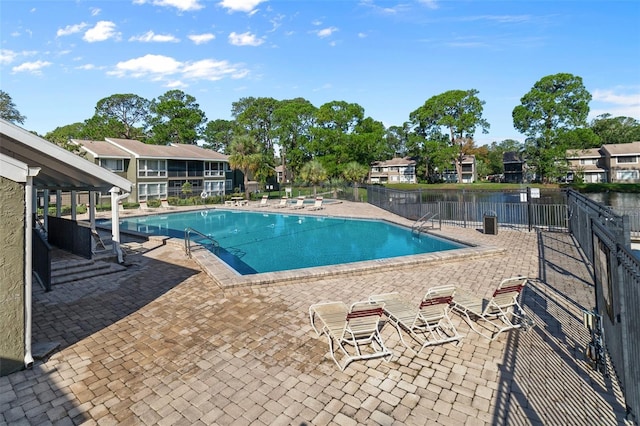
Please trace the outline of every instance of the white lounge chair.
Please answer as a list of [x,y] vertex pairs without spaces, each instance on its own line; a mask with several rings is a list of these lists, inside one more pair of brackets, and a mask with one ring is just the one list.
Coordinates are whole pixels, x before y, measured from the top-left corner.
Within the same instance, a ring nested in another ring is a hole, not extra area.
[[257,205],[257,207],[268,207],[269,205],[268,201],[269,197],[268,195],[263,195],[261,200]]
[[175,207],[169,205],[167,200],[161,200],[161,207],[165,209],[170,210],[175,209]]
[[318,196],[315,200],[314,205],[308,208],[310,209],[307,210],[319,210],[324,209],[323,205],[323,198],[322,196]]
[[[403,344],[414,353],[419,354],[428,346],[461,340],[463,336],[458,333],[449,316],[450,307],[456,287],[450,286],[441,286],[429,289],[419,305],[415,305],[396,292],[370,296],[369,300],[384,303],[384,311],[389,320],[396,328]],[[416,351],[413,347],[404,340],[403,332],[407,333],[420,345],[420,349]]]
[[155,211],[155,209],[149,207],[146,201],[140,201],[139,206],[140,210],[144,212],[150,212]]
[[[314,304],[309,309],[311,325],[318,335],[324,334],[329,341],[330,355],[338,367],[342,372],[352,361],[376,358],[382,358],[388,362],[392,356],[391,351],[386,348],[380,336],[379,329],[380,319],[383,313],[384,303],[364,301],[354,303],[349,307],[342,302],[330,302]],[[335,357],[338,350],[342,353],[342,363]],[[317,320],[320,325],[315,325]]]
[[288,205],[288,198],[286,197],[282,197],[279,203],[273,207],[278,208],[286,208]]
[[521,328],[526,330],[534,325],[533,321],[528,317],[520,304],[519,300],[528,280],[526,277],[519,276],[503,280],[490,298],[486,299],[457,291],[452,300],[452,309],[460,313],[473,331],[488,339],[493,341],[504,331]]
[[292,209],[302,209],[305,207],[304,204],[304,197],[298,197],[295,204],[290,207]]

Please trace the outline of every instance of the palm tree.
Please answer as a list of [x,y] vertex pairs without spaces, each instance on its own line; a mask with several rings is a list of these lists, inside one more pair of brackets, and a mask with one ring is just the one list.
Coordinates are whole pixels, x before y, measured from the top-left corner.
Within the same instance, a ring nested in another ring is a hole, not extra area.
[[325,169],[319,161],[314,159],[304,165],[301,169],[299,173],[299,177],[304,181],[309,183],[313,185],[314,191],[314,198],[317,194],[316,187],[317,185],[323,182],[327,179],[327,173]]
[[262,159],[260,154],[258,145],[254,138],[248,135],[241,135],[233,138],[230,147],[229,163],[232,168],[240,170],[244,175],[244,180],[245,198],[249,200],[249,189],[248,185],[250,172],[255,172],[260,166]]
[[358,184],[364,180],[367,176],[369,172],[368,168],[354,161],[347,163],[342,173],[343,177],[348,181],[354,183],[354,197],[357,202],[358,199]]

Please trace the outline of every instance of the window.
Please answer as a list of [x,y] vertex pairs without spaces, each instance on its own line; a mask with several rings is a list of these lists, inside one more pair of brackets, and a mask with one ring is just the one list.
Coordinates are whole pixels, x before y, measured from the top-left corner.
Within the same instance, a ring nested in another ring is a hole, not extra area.
[[123,172],[124,170],[124,160],[122,159],[118,159],[100,158],[99,162],[100,166],[113,172]]
[[617,171],[616,172],[616,179],[620,181],[629,181],[638,180],[640,177],[640,171],[638,170],[619,170]]
[[204,184],[204,191],[208,193],[208,195],[224,195],[225,193],[225,182],[223,181],[205,181]]
[[616,158],[617,164],[623,164],[636,163],[638,162],[637,157],[638,156],[620,156]]
[[145,201],[151,199],[167,199],[167,184],[163,182],[159,183],[142,183],[138,184],[138,201]]
[[167,160],[138,160],[138,177],[167,177]]
[[227,168],[227,163],[219,162],[205,162],[205,168],[204,173],[205,177],[213,177],[218,176],[223,177]]
[[580,164],[583,165],[595,165],[597,164],[597,160],[595,159],[580,159]]

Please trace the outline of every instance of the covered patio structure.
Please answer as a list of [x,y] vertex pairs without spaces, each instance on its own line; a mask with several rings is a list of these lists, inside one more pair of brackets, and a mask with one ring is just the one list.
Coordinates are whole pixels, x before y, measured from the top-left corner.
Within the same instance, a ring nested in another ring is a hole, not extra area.
[[[0,311],[0,328],[3,332],[0,338],[0,376],[32,364],[31,343],[31,297],[34,263],[42,263],[42,255],[34,252],[34,243],[39,240],[41,235],[47,235],[51,232],[48,213],[48,193],[56,192],[56,218],[61,216],[61,194],[68,191],[73,195],[79,191],[88,191],[90,195],[88,206],[91,228],[95,229],[95,216],[94,193],[99,192],[111,193],[113,226],[112,235],[114,251],[122,261],[119,232],[118,201],[131,191],[131,182],[8,121],[0,120],[0,214],[3,218],[0,224],[0,268],[3,272],[0,282],[0,300],[2,304]],[[35,232],[37,206],[39,197],[45,213],[40,227],[44,233]],[[76,212],[75,197],[71,196],[72,219],[75,223]],[[85,243],[92,244],[90,238]]]

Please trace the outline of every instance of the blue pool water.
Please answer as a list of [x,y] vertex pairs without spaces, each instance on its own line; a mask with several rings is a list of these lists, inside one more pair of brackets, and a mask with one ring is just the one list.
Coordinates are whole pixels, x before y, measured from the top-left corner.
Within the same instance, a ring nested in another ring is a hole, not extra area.
[[[215,239],[220,246],[216,253],[222,260],[242,275],[270,272],[371,260],[455,249],[465,247],[461,244],[432,236],[418,235],[405,228],[381,221],[334,218],[288,214],[231,211],[213,210],[127,218],[121,221],[121,229],[184,239],[185,229],[189,227]],[[197,241],[199,236],[192,234],[192,240]]]

